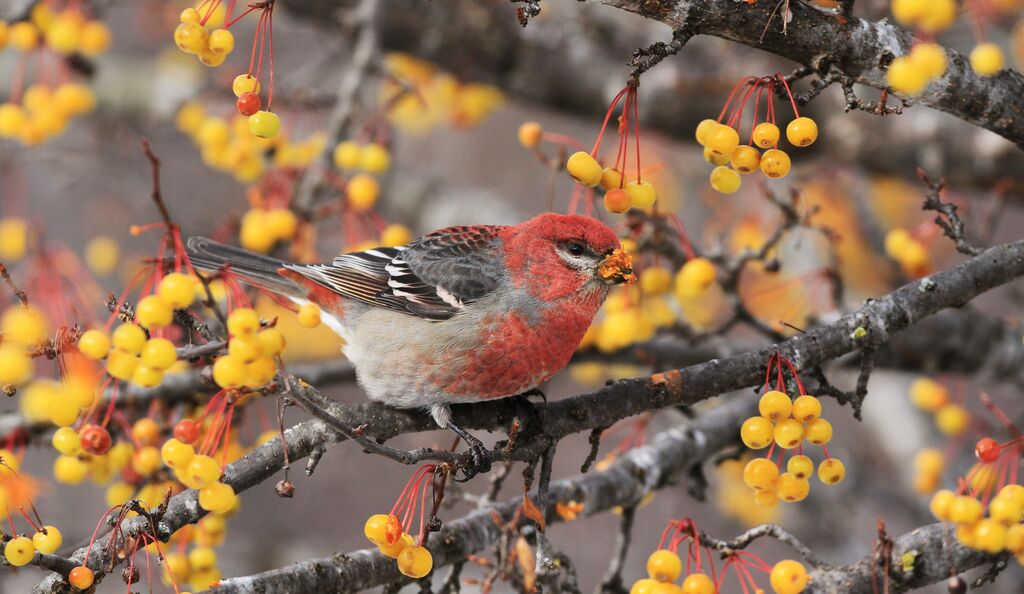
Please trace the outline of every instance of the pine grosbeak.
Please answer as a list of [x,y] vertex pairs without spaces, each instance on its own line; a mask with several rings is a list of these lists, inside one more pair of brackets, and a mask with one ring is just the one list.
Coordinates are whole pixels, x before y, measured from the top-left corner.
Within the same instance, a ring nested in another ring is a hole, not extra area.
[[299,303],[313,301],[321,307],[323,321],[345,340],[344,352],[354,365],[358,380],[370,398],[398,408],[428,408],[440,427],[452,429],[472,445],[480,443],[451,422],[449,404],[475,402],[518,395],[535,388],[566,366],[613,284],[634,280],[631,265],[614,232],[603,223],[587,217],[546,213],[514,226],[460,226],[434,231],[405,246],[378,248],[340,256],[325,264],[292,264],[195,236],[187,243],[194,266],[210,271],[229,267],[232,274],[247,282],[283,295]]

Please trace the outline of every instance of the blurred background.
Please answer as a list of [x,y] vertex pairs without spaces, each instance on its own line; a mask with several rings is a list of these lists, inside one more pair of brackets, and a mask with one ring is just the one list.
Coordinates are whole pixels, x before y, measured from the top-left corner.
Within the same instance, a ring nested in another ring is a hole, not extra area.
[[[384,222],[406,225],[413,235],[454,224],[514,223],[546,210],[566,212],[572,199],[587,200],[560,167],[567,150],[592,146],[611,98],[623,87],[633,49],[671,38],[667,27],[614,8],[565,0],[543,0],[541,14],[521,29],[513,5],[503,0],[384,0],[371,16],[376,41],[355,88],[341,139],[328,134],[339,88],[352,73],[353,42],[363,35],[348,1],[280,2],[273,13],[275,109],[298,163],[284,178],[289,185],[320,165],[307,161],[331,150],[333,141],[370,136],[388,145],[391,161],[374,208]],[[948,198],[958,202],[975,239],[987,245],[1019,238],[1024,161],[1019,148],[991,133],[925,107],[910,106],[899,116],[844,111],[841,89],[828,88],[801,111],[817,120],[821,134],[813,147],[792,150],[793,172],[782,181],[760,182],[748,176],[736,194],[720,195],[707,182],[711,170],[692,134],[699,121],[717,116],[735,83],[744,77],[791,72],[795,65],[721,39],[700,37],[643,76],[638,96],[645,175],[657,188],[659,211],[677,214],[690,239],[704,253],[732,254],[762,244],[780,222],[779,210],[764,198],[766,189],[785,200],[796,189],[802,214],[818,208],[814,222],[835,232],[831,242],[814,229],[795,229],[776,249],[781,272],[746,272],[738,292],[763,323],[789,335],[779,320],[806,329],[920,274],[886,256],[883,239],[891,229],[908,229],[927,250],[927,270],[947,268],[962,259],[919,207],[925,191],[915,168],[949,180]],[[69,121],[63,132],[32,145],[0,138],[0,218],[27,221],[27,250],[22,258],[0,257],[24,287],[44,287],[48,262],[63,270],[65,251],[78,255],[82,301],[96,308],[79,319],[106,319],[103,301],[108,290],[118,294],[158,244],[157,231],[133,234],[130,228],[160,220],[151,198],[151,171],[139,143],[146,137],[161,160],[162,195],[183,233],[235,240],[243,217],[254,205],[255,173],[217,161],[183,126],[182,106],[201,106],[204,116],[230,120],[235,110],[230,88],[235,75],[247,71],[256,14],[233,27],[237,48],[224,65],[211,70],[176,48],[171,37],[185,2],[97,0],[83,5],[113,32],[109,51],[60,67],[53,56],[28,61],[12,48],[0,53],[0,95],[7,97],[29,81],[82,80],[95,92],[95,111]],[[922,374],[938,378],[982,427],[998,425],[978,403],[983,390],[1016,419],[1021,411],[1017,377],[929,354],[927,342],[896,353],[873,374],[862,423],[831,399],[823,400],[837,435],[829,451],[846,462],[847,479],[835,488],[816,487],[804,503],[768,509],[756,508],[734,462],[704,468],[711,485],[704,503],[688,495],[689,478],[659,492],[639,513],[625,578],[638,580],[667,520],[690,515],[709,533],[725,539],[758,522],[780,522],[832,564],[850,563],[871,552],[879,518],[894,536],[931,522],[929,491],[948,486],[970,466],[975,435],[946,436],[908,397],[909,385]],[[365,548],[361,527],[368,515],[385,512],[410,476],[410,470],[345,444],[328,450],[313,477],[294,470],[295,498],[277,498],[272,481],[245,492],[217,554],[224,577],[252,574],[299,560]],[[84,544],[105,507],[105,484],[63,485],[53,479],[54,450],[45,441],[29,446],[21,467],[42,482],[37,506],[47,522],[61,527],[68,552]],[[619,518],[606,513],[555,526],[549,538],[575,560],[583,591],[596,587],[607,565]],[[324,260],[374,238],[352,228],[361,224],[326,206],[312,212],[311,233],[281,254]],[[601,355],[573,365],[543,389],[551,400],[599,387],[607,379],[647,374],[651,368]],[[765,343],[764,336],[741,326],[724,333],[671,305],[675,318],[656,331],[727,354]],[[1018,292],[1004,289],[968,305],[962,315],[984,315],[1001,334],[1018,332]],[[326,332],[295,329],[291,361],[335,358],[340,343]],[[1018,68],[1020,28],[1010,13],[989,23],[988,36],[1006,50],[1010,66]],[[589,448],[585,434],[559,445],[554,477],[575,475]],[[244,446],[273,426],[273,403],[256,403],[237,430]],[[0,570],[0,592],[26,592],[44,576],[32,567]],[[913,465],[916,454],[926,447],[943,451],[949,466],[935,481],[922,478]],[[522,147],[516,132],[528,120],[570,140],[544,142],[538,150]],[[975,43],[969,17],[941,37],[944,44],[965,52]],[[849,389],[856,380],[856,358],[827,368],[832,383]],[[1014,564],[985,592],[1020,592],[1024,573]],[[398,437],[395,447],[448,446],[446,433]],[[652,416],[646,435],[684,421],[683,415],[671,409]],[[886,17],[888,2],[861,0],[854,14],[872,19]],[[0,17],[13,21],[29,13],[31,2],[0,1]],[[451,495],[441,518],[455,520],[473,507]],[[362,402],[358,386],[327,387],[340,402]],[[596,215],[625,232],[622,216],[605,211],[597,197]],[[766,542],[755,549],[769,559],[787,554],[785,548]],[[284,169],[271,156],[256,177],[271,178]],[[124,583],[109,577],[97,592],[125,591]],[[323,206],[343,199],[329,188],[318,193]],[[635,426],[606,438],[602,456]],[[288,409],[286,427],[307,418],[301,411]],[[510,479],[501,496],[514,497],[520,486]],[[461,487],[475,494],[487,489],[483,480]],[[829,273],[843,280],[838,304]],[[0,411],[14,413],[18,402],[6,398]],[[463,576],[480,579],[484,570],[468,567]],[[877,90],[857,88],[857,94],[877,100]],[[963,367],[984,371],[975,376],[958,373]]]

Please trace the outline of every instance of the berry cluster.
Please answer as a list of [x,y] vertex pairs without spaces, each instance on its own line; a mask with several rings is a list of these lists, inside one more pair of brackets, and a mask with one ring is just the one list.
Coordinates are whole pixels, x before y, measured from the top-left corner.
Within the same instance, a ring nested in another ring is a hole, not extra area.
[[384,59],[386,74],[381,81],[380,102],[390,122],[403,130],[416,134],[424,133],[441,124],[446,124],[460,128],[468,128],[478,125],[504,104],[505,98],[500,90],[490,85],[461,81],[453,75],[438,68],[433,64],[408,54],[390,53]]
[[[887,74],[888,85],[898,92],[914,96],[924,90],[931,81],[940,77],[946,72],[947,64],[946,50],[935,43],[927,41],[915,44],[908,56],[897,57],[890,65]],[[914,28],[922,39],[931,40],[937,34],[949,29],[956,22],[958,7],[955,0],[891,0],[891,10],[896,21],[906,26]],[[971,67],[981,76],[993,76],[1003,68],[1005,61],[1001,47],[986,40],[985,23],[999,18],[1003,14],[1020,8],[1011,5],[999,6],[995,2],[968,0],[965,5],[974,21],[978,42],[970,54]]]
[[[692,519],[684,518],[680,520],[670,520],[662,534],[658,549],[649,555],[646,564],[648,577],[638,580],[631,585],[630,594],[716,594],[720,592],[731,570],[743,594],[763,594],[764,590],[758,584],[753,572],[768,574],[770,587],[775,594],[800,594],[808,585],[810,578],[804,565],[794,560],[783,560],[771,566],[759,556],[748,551],[738,550],[730,551],[726,556],[721,571],[716,571],[711,549],[702,544],[703,536]],[[686,543],[686,555],[680,555],[680,547]],[[679,577],[683,577],[681,584],[675,584]],[[683,556],[686,560],[684,569]]]
[[[698,143],[703,146],[705,159],[715,166],[710,176],[711,187],[722,194],[733,194],[741,187],[741,174],[749,174],[759,171],[765,176],[775,179],[785,177],[791,170],[791,160],[788,154],[779,148],[780,131],[776,123],[774,97],[776,93],[784,93],[792,106],[794,117],[786,127],[786,138],[794,147],[807,147],[814,143],[818,136],[817,124],[812,118],[800,116],[796,103],[785,78],[778,74],[764,77],[746,77],[735,85],[717,119],[704,119],[698,126],[695,133]],[[749,144],[741,144],[740,132],[745,108],[751,97],[755,100],[750,128]],[[765,105],[763,115],[760,108],[763,100]],[[763,153],[757,149],[765,149]]]
[[[814,464],[811,458],[803,454],[803,441],[821,446],[825,459],[818,465],[817,476],[823,484],[832,485],[841,482],[845,476],[845,467],[840,460],[829,455],[826,445],[833,436],[832,424],[821,416],[822,407],[818,399],[805,393],[800,379],[792,363],[780,354],[773,354],[769,360],[765,383],[765,392],[758,401],[760,415],[748,418],[741,426],[741,440],[751,449],[758,450],[770,447],[765,457],[750,460],[744,469],[744,482],[755,491],[755,501],[761,506],[774,507],[780,500],[791,503],[804,500],[810,492],[809,476],[814,473]],[[801,394],[793,400],[785,391],[784,365],[789,369]],[[788,450],[795,452],[786,463],[786,472],[780,472]],[[770,379],[774,368],[777,368],[775,389],[770,388]],[[778,462],[773,462],[772,457],[776,447],[781,450]]]
[[[437,527],[430,524],[437,523],[436,512],[443,498],[444,485],[447,477],[446,471],[430,463],[417,469],[389,513],[372,515],[364,524],[364,535],[386,556],[395,560],[400,573],[414,579],[419,579],[430,573],[433,567],[433,557],[425,546],[428,533]],[[428,515],[426,504],[428,487],[432,487],[433,511]],[[415,540],[410,533],[417,515],[419,516],[419,537]]]
[[[62,533],[55,526],[44,524],[32,501],[39,491],[39,485],[30,477],[20,473],[21,459],[8,447],[0,449],[0,518],[5,515],[11,529],[11,534],[4,547],[4,557],[9,564],[17,568],[30,563],[38,552],[44,554],[53,554],[62,546]],[[32,531],[19,535],[14,518],[16,514],[20,514],[24,521],[30,526]],[[15,446],[13,441],[8,438],[8,446]]]
[[275,191],[279,186],[267,186],[266,191],[258,185],[249,189],[248,196],[250,207],[241,218],[239,230],[239,243],[245,248],[260,253],[269,253],[280,242],[292,241],[299,230],[299,219],[289,206],[291,196],[290,192]]
[[[588,152],[580,150],[572,154],[566,163],[566,170],[581,187],[588,188],[600,187],[605,190],[604,205],[609,212],[622,213],[632,208],[651,208],[656,201],[655,187],[649,182],[642,179],[640,143],[638,97],[636,84],[630,84],[620,91],[611,102],[593,148]],[[597,158],[602,140],[608,124],[621,100],[623,104],[617,127],[619,139],[615,162],[604,168]],[[542,137],[542,131],[528,122],[519,131],[520,142],[526,146],[537,146],[533,139]],[[630,134],[634,137],[635,172],[632,180],[627,181],[626,173],[629,162]]]
[[[110,44],[111,32],[103,22],[88,18],[79,2],[74,2],[59,12],[54,12],[49,3],[35,3],[28,19],[12,23],[0,20],[0,50],[7,44],[20,53],[16,74],[12,80],[9,99],[0,105],[0,137],[16,140],[27,146],[32,146],[63,133],[72,118],[88,113],[94,109],[96,101],[92,88],[74,80],[66,61],[74,56],[95,57],[105,52]],[[39,60],[35,73],[39,81],[26,86],[29,62],[33,53]],[[49,52],[59,57],[56,67],[51,69],[44,68],[43,59]]]
[[[180,50],[188,54],[196,55],[202,64],[212,67],[220,66],[235,47],[235,40],[230,28],[251,12],[260,11],[252,46],[248,71],[235,78],[232,88],[237,99],[236,108],[239,114],[246,119],[247,129],[252,136],[267,139],[275,137],[279,133],[281,121],[278,115],[269,110],[272,104],[274,87],[273,16],[274,0],[253,3],[237,17],[232,18],[237,0],[204,0],[195,8],[187,8],[180,14],[180,22],[173,34],[175,43]],[[269,59],[269,80],[266,109],[262,109],[260,78],[265,52]]]
[[918,378],[910,385],[909,396],[913,405],[918,408],[934,415],[937,428],[944,434],[951,437],[961,436],[970,427],[971,421],[970,413],[960,404],[953,402],[946,387],[931,378]]
[[904,228],[894,228],[887,233],[884,240],[884,247],[887,256],[899,264],[900,268],[908,277],[917,278],[928,275],[935,269],[928,249],[922,240]]
[[[227,327],[229,334],[228,353],[216,359],[213,366],[213,379],[221,388],[230,389],[244,387],[255,389],[264,386],[274,378],[277,372],[277,365],[275,359],[285,348],[285,339],[282,333],[273,327],[262,328],[256,311],[247,307],[242,307],[232,310],[227,319]],[[304,317],[300,311],[300,321]]]
[[991,500],[986,496],[984,501],[978,499],[977,489],[969,488],[964,482],[958,491],[940,490],[931,498],[930,509],[938,520],[956,524],[956,539],[965,546],[993,554],[1006,551],[1017,556],[1018,561],[1024,566],[1024,486],[1014,483],[1003,486]]

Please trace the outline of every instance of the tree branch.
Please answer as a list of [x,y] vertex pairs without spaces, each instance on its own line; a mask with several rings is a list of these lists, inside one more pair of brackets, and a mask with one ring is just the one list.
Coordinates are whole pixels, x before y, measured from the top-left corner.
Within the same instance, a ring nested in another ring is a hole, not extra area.
[[[774,346],[647,377],[616,382],[598,391],[551,403],[543,411],[542,439],[521,439],[513,448],[496,452],[496,460],[536,460],[549,445],[570,434],[604,426],[648,410],[693,403],[736,389],[760,384],[769,354],[779,352],[804,370],[862,347],[865,343],[876,344],[885,341],[895,333],[947,307],[962,305],[981,293],[1024,275],[1024,241],[993,247],[951,269],[907,284],[886,296],[870,302],[853,314]],[[384,441],[399,434],[436,429],[429,415],[418,411],[392,410],[375,403],[347,406],[331,402],[328,412],[349,427],[367,426],[366,432]],[[270,478],[285,464],[279,438],[262,445],[225,468],[224,480],[239,493]],[[516,415],[515,406],[507,400],[453,407],[454,422],[464,427],[476,429],[504,429]],[[284,433],[291,461],[307,456],[316,447],[341,441],[345,438],[319,420],[303,422]],[[193,489],[172,497],[161,523],[168,534],[204,516]],[[110,535],[94,542],[89,566],[98,571],[110,561],[103,552]],[[35,588],[34,593],[60,593],[65,579],[53,574]],[[587,499],[591,511],[638,500],[623,496],[615,503],[603,502],[592,508],[595,500],[574,492],[576,501]],[[374,571],[387,576],[395,567],[377,560]],[[571,487],[564,480],[551,488],[554,501],[562,501],[559,489]],[[127,519],[126,531],[144,529],[138,518]],[[87,551],[80,549],[71,558],[80,561]],[[866,330],[867,339],[854,338],[863,334],[856,329]],[[675,455],[689,450],[685,447],[678,447]],[[648,476],[646,485],[658,484]],[[706,440],[699,447],[710,447]],[[724,438],[716,447],[725,446]]]
[[[889,63],[896,57],[907,55],[913,43],[912,33],[886,20],[875,22],[849,16],[840,20],[833,11],[819,8],[803,2],[791,2],[792,22],[784,28],[781,19],[772,20],[774,2],[764,2],[753,5],[731,0],[682,0],[673,4],[633,0],[593,0],[599,3],[617,7],[666,24],[674,29],[685,25],[692,33],[716,36],[776,54],[818,71],[823,71],[826,64],[833,66],[856,82],[882,90],[887,90],[886,74]],[[955,51],[947,50],[948,69],[945,75],[931,84],[919,95],[913,97],[890,93],[915,103],[929,106],[996,133],[1024,149],[1024,75],[1007,69],[992,77],[982,77],[975,73],[965,58]]]

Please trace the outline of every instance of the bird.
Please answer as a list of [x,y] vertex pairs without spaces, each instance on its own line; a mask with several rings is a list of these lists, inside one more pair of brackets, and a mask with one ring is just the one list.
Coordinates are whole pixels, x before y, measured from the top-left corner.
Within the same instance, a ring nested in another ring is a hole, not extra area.
[[450,405],[511,397],[531,392],[567,365],[613,285],[635,281],[631,260],[612,229],[594,218],[545,212],[516,225],[455,226],[433,231],[405,245],[342,254],[328,263],[306,264],[289,262],[197,236],[187,240],[187,252],[193,266],[202,271],[221,273],[283,296],[300,305],[311,302],[320,306],[321,320],[344,340],[343,353],[353,364],[358,382],[370,399],[398,409],[427,409],[439,427],[453,431],[469,445],[475,462],[490,467],[481,441],[453,423]]

